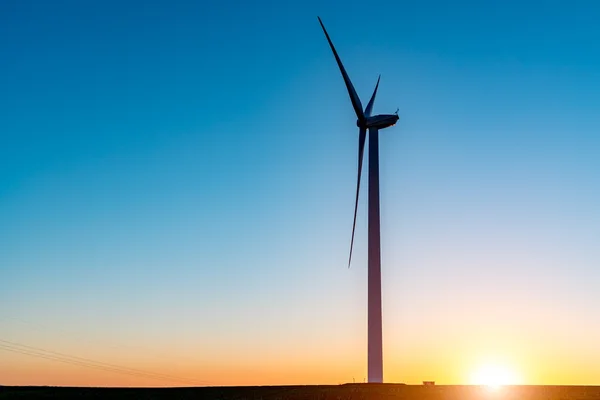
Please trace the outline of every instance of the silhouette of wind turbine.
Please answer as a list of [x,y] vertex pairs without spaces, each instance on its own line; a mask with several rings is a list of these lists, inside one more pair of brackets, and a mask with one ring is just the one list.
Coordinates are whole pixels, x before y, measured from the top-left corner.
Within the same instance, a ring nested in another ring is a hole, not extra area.
[[350,267],[354,239],[363,157],[367,128],[369,132],[368,229],[368,382],[383,383],[382,321],[381,290],[380,222],[379,191],[379,167],[378,136],[379,130],[395,125],[399,118],[397,114],[385,114],[372,116],[372,110],[380,79],[379,77],[373,93],[369,102],[363,111],[361,102],[329,36],[319,16],[317,17],[328,41],[342,75],[355,112],[357,117],[357,125],[359,129],[358,166],[357,182],[352,235],[348,265]]

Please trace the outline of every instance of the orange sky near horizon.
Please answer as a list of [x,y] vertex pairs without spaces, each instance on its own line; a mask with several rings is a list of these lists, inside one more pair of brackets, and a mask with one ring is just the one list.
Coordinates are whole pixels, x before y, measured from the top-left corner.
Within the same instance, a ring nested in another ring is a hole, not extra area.
[[[319,352],[302,355],[302,351],[284,350],[279,354],[267,353],[262,357],[257,353],[247,357],[206,360],[189,354],[183,359],[176,356],[157,358],[149,354],[131,353],[82,355],[94,360],[153,373],[164,374],[190,380],[197,384],[191,384],[99,370],[16,354],[4,351],[0,352],[0,384],[12,385],[93,386],[113,386],[136,387],[272,385],[335,384],[354,382],[362,382],[366,373],[366,364],[360,351],[344,353],[341,348],[333,349],[322,348]],[[500,366],[512,372],[516,380],[508,383],[516,384],[573,385],[597,384],[596,378],[600,372],[600,366],[590,358],[574,358],[565,349],[548,352],[531,344],[497,340],[489,346],[483,345],[467,339],[461,343],[457,342],[430,346],[402,347],[388,346],[384,361],[385,382],[419,384],[424,380],[434,380],[438,384],[473,384],[471,377],[484,365]]]

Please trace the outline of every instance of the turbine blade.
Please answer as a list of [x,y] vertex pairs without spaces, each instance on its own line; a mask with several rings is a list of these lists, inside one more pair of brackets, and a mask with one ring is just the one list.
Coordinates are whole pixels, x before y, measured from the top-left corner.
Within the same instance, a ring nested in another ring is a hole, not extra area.
[[360,128],[359,135],[358,161],[358,166],[357,183],[355,204],[353,224],[352,233],[351,244],[349,258],[348,267],[349,269],[351,261],[355,231],[358,204],[362,167],[364,150],[366,138],[366,128]]
[[370,117],[372,112],[372,109],[376,95],[378,87],[380,80],[380,75],[379,75],[377,83],[371,98],[368,104],[367,105],[364,113],[365,117]]
[[356,92],[350,79],[348,75],[326,30],[319,16],[318,18],[324,32],[335,57],[340,70],[344,80],[346,86],[354,109],[358,119],[361,121],[364,121],[365,117],[363,113],[362,105],[359,97]]

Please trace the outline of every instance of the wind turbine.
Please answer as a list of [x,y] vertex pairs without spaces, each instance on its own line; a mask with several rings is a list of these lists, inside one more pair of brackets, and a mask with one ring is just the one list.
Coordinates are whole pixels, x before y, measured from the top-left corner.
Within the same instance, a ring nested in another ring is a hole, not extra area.
[[380,79],[379,75],[373,94],[363,112],[361,102],[329,36],[319,16],[318,18],[320,23],[334,55],[343,78],[355,112],[357,117],[357,125],[359,129],[358,168],[354,217],[348,267],[350,266],[354,239],[363,157],[367,128],[369,132],[368,229],[368,383],[383,383],[382,319],[380,235],[379,163],[378,136],[380,130],[395,125],[399,118],[397,114],[385,114],[372,116],[372,110]]

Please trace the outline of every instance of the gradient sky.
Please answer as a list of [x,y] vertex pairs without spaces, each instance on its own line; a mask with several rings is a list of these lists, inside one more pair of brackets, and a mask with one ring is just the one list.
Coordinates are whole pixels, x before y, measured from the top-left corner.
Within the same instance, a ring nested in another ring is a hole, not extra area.
[[[428,380],[461,385],[483,364],[506,365],[524,384],[600,384],[600,294],[600,116],[600,6],[594,1],[392,1],[296,2],[160,1],[0,1],[0,340],[213,385],[334,383],[360,381],[366,376],[366,191],[361,196],[353,267],[346,268],[353,214],[357,137],[355,118],[343,82],[316,17],[320,14],[365,104],[379,73],[383,74],[374,112],[391,113],[399,106],[400,122],[380,135],[385,380],[412,383]],[[174,383],[72,365],[0,350],[0,384],[103,385],[170,385]]]

